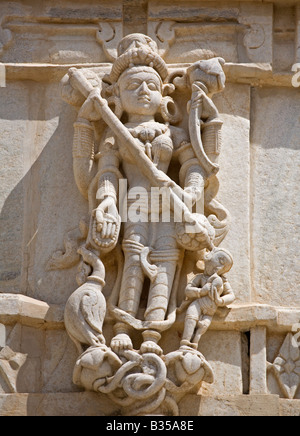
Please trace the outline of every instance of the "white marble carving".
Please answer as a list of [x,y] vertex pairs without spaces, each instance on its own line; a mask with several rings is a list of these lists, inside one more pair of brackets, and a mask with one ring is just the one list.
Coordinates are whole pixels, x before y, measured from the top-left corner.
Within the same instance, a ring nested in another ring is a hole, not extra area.
[[115,23],[99,22],[99,29],[97,32],[96,37],[100,44],[101,44],[108,59],[112,61],[117,57],[117,49],[116,51],[117,42],[120,42],[123,32],[122,23]]
[[20,343],[21,331],[21,324],[16,324],[13,328],[3,347],[0,344],[0,394],[2,390],[7,393],[17,393],[17,379],[19,371],[26,361],[27,355],[23,353],[14,350],[14,343],[16,342],[16,338]]
[[272,371],[279,385],[283,395],[285,398],[294,399],[300,384],[300,353],[299,334],[288,333],[281,347],[278,355],[272,364],[268,362],[268,370]]
[[[218,159],[221,148],[221,133],[222,121],[210,96],[223,90],[225,82],[222,58],[200,60],[188,68],[169,75],[168,67],[159,54],[156,43],[149,37],[141,34],[132,34],[122,39],[110,72],[101,78],[93,71],[71,69],[62,82],[62,96],[70,104],[80,107],[75,125],[73,152],[74,174],[78,189],[88,201],[89,216],[81,225],[79,233],[70,234],[66,241],[66,253],[56,254],[48,265],[49,269],[71,266],[80,258],[78,278],[79,288],[70,296],[65,309],[65,325],[80,354],[74,372],[73,382],[86,389],[107,394],[122,410],[124,415],[141,415],[159,412],[168,415],[178,415],[178,400],[204,381],[211,383],[213,379],[212,369],[202,354],[197,350],[200,337],[207,330],[217,307],[233,303],[234,295],[224,274],[232,267],[232,258],[229,252],[218,247],[228,231],[229,216],[227,211],[216,199],[218,188]],[[198,252],[198,257],[205,260],[205,270],[186,288],[186,301],[178,302],[178,291],[185,255],[189,251]],[[161,334],[173,326],[178,314],[186,311],[185,327],[180,348],[166,355],[160,345]],[[115,257],[118,264],[118,273],[109,296],[104,298],[106,268],[110,257]],[[182,101],[177,101],[175,90],[191,93],[187,106],[188,125],[184,127],[185,110]],[[114,337],[108,345],[103,330],[104,322],[113,322]],[[142,293],[147,294],[147,302],[141,314]],[[171,175],[175,161],[179,169],[178,176]],[[142,342],[138,349],[133,344]]]
[[195,276],[194,280],[186,287],[186,297],[189,304],[188,308],[186,312],[185,325],[181,343],[181,348],[191,347],[197,349],[201,336],[206,332],[210,325],[213,317],[218,307],[223,307],[233,302],[235,297],[229,283],[224,274],[230,270],[233,262],[230,253],[223,249],[219,248],[215,248],[210,252],[205,260],[205,268],[203,273]]

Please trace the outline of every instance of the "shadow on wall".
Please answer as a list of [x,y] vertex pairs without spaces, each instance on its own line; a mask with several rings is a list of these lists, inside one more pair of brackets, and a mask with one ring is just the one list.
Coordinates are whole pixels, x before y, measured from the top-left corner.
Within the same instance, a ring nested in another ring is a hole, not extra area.
[[86,212],[86,203],[77,190],[74,180],[72,166],[73,123],[77,112],[61,100],[58,84],[46,84],[27,81],[8,83],[7,88],[0,88],[0,158],[1,162],[0,173],[0,200],[1,204],[0,223],[0,292],[25,294],[31,297],[56,304],[63,304],[76,287],[74,271],[68,270],[46,273],[45,268],[48,260],[54,252],[63,248],[63,240],[66,232],[78,226],[79,221]]
[[256,302],[296,307],[300,305],[300,297],[298,289],[295,285],[299,280],[299,252],[297,237],[300,228],[299,213],[299,192],[300,176],[298,162],[299,162],[300,110],[299,88],[261,88],[257,88],[252,91],[252,118],[251,122],[252,164],[252,191],[253,209],[252,213],[253,263],[253,279],[256,292]]
[[[0,244],[1,248],[0,267],[0,292],[13,293],[21,293],[53,304],[63,304],[76,287],[76,269],[46,272],[45,267],[52,254],[58,250],[64,250],[63,240],[67,232],[77,227],[80,220],[87,212],[87,203],[80,195],[74,182],[72,158],[73,125],[77,112],[60,98],[59,84],[28,81],[22,82],[8,82],[6,88],[0,88],[0,157],[2,164],[0,170],[0,202],[1,206],[0,221]],[[232,90],[229,92],[222,105],[222,110],[231,112],[238,109],[228,104]]]
[[[46,272],[45,267],[50,257],[55,251],[63,249],[63,240],[67,232],[77,227],[80,219],[86,214],[87,204],[78,191],[74,181],[72,166],[72,151],[73,125],[76,115],[75,110],[61,100],[58,83],[39,83],[28,81],[21,82],[8,82],[7,88],[0,88],[0,202],[1,206],[0,221],[0,292],[22,293],[37,299],[56,304],[64,304],[68,297],[76,288],[76,267],[66,270]],[[299,104],[295,90],[284,90],[280,88],[275,90],[254,90],[252,97],[252,142],[272,154],[264,165],[265,156],[262,157],[263,171],[255,173],[255,187],[270,186],[271,179],[268,175],[268,171],[274,176],[282,165],[276,156],[278,150],[282,149],[284,158],[300,145],[295,136],[298,131],[295,125],[299,115],[295,115],[295,109]],[[215,100],[222,114],[231,114],[234,118],[249,115],[249,107],[245,108],[245,115],[239,103],[242,92],[248,96],[247,86],[228,84],[226,90]],[[286,179],[283,184],[288,183],[295,172],[285,171]],[[264,231],[264,219],[258,221],[263,234],[270,234],[270,230]],[[269,226],[279,228],[273,214]],[[229,144],[224,144],[222,154],[228,152]],[[234,213],[231,203],[225,201],[226,207]],[[272,194],[264,196],[262,203],[266,204],[266,198],[273,198]],[[285,258],[285,249],[279,252],[280,258]],[[267,183],[258,179],[263,176],[267,178]],[[271,126],[272,131],[266,129],[266,125]],[[254,158],[254,162],[257,168],[259,163]],[[225,121],[230,124],[233,117]],[[276,235],[281,235],[281,231],[275,231]],[[283,109],[279,117],[279,107]],[[249,100],[245,97],[241,102]],[[288,190],[291,198],[292,190]],[[285,211],[293,209],[285,207]]]

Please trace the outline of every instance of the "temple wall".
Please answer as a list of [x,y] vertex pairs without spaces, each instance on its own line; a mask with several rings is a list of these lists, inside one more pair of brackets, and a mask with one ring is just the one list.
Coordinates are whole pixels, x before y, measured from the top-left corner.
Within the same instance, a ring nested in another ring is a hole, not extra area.
[[[108,68],[115,56],[117,46],[123,36],[136,32],[146,33],[157,42],[160,54],[171,67],[195,63],[200,58],[219,56],[225,59],[226,89],[213,98],[223,121],[223,141],[220,163],[218,200],[231,212],[230,230],[222,245],[233,253],[234,265],[228,277],[237,299],[226,312],[215,316],[209,331],[201,340],[199,348],[211,364],[215,373],[215,382],[210,385],[204,383],[199,392],[191,393],[181,401],[179,409],[182,416],[231,415],[300,415],[300,353],[297,333],[300,325],[299,258],[299,197],[300,79],[295,75],[300,69],[300,7],[297,0],[250,1],[148,0],[75,0],[53,1],[17,0],[13,2],[1,1],[0,13],[0,107],[0,415],[111,415],[119,411],[101,394],[83,392],[72,383],[72,372],[77,357],[76,350],[64,327],[64,305],[76,287],[76,267],[49,271],[48,264],[53,253],[64,249],[64,239],[86,213],[87,204],[75,186],[72,165],[73,125],[77,111],[61,99],[60,82],[70,67]],[[184,321],[179,317],[171,331],[163,335],[162,342],[168,351],[178,344]],[[283,368],[280,376],[272,364],[279,355],[293,366]],[[16,367],[7,369],[10,359],[15,359]]]

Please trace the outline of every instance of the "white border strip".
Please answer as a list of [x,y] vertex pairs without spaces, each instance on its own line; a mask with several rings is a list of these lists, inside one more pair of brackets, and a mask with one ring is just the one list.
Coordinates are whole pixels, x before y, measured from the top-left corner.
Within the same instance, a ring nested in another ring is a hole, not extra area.
[[6,87],[6,67],[5,65],[0,63],[0,87]]

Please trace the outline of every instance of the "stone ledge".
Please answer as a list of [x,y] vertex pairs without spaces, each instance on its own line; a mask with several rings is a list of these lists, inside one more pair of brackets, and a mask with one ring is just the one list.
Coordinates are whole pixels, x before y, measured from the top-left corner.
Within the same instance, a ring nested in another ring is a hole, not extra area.
[[[266,304],[251,303],[242,305],[233,305],[228,308],[221,309],[221,311],[215,315],[211,326],[211,330],[248,330],[253,327],[258,326],[265,326],[277,331],[287,332],[291,330],[294,325],[300,322],[300,308],[275,307]],[[64,306],[53,305],[19,294],[0,294],[0,323],[7,324],[12,324],[19,322],[24,325],[47,329],[64,329]],[[178,319],[177,324],[183,323],[184,319],[183,313]]]
[[6,70],[6,80],[9,81],[30,80],[38,82],[59,82],[68,71],[71,67],[82,68],[97,68],[101,67],[109,69],[111,66],[111,64],[56,64],[31,63],[7,63],[3,64]]
[[[220,331],[224,330],[231,331],[229,330],[247,331],[254,327],[261,326],[269,327],[272,331],[283,332],[288,332],[292,330],[292,327],[300,322],[300,308],[279,307],[256,303],[247,303],[249,304],[232,305],[227,308],[222,308],[218,310],[213,319],[210,330]],[[184,314],[180,314],[177,321],[178,325],[182,327],[184,320]]]
[[215,397],[207,396],[187,395],[180,403],[180,411],[183,416],[269,416],[299,416],[300,412],[300,400],[287,400],[279,398],[277,395],[265,394],[267,395],[235,395],[217,396]]
[[212,329],[219,330],[229,329],[246,330],[256,326],[265,326],[282,332],[290,331],[294,325],[300,322],[300,308],[279,307],[256,303],[251,303],[243,305],[233,305],[223,311],[228,311],[225,316],[221,316],[217,313],[214,318],[212,325]]
[[[44,393],[34,394],[23,393],[15,394],[0,394],[0,416],[110,416],[117,417],[119,412],[109,399],[103,395],[92,392],[75,392],[73,393]],[[179,404],[180,410],[180,416],[274,416],[299,416],[300,412],[300,400],[285,400],[276,395],[245,395],[219,396],[215,397],[194,395],[190,394],[185,397]]]
[[111,403],[109,399],[101,394],[93,392],[76,392],[72,393],[40,393],[34,394],[28,393],[6,394],[0,394],[0,416],[108,416],[117,413],[116,407]]
[[286,87],[290,88],[293,87],[292,81],[293,75],[296,73],[290,72],[274,73],[273,69],[271,64],[265,63],[226,63],[224,66],[224,71],[226,75],[227,82],[234,83],[248,84],[252,86],[260,86]]
[[[294,73],[292,72],[274,73],[271,64],[265,63],[225,63],[224,70],[227,78],[227,82],[232,83],[236,83],[247,84],[253,86],[265,86],[284,87],[293,88],[292,81]],[[38,82],[59,82],[71,67],[82,68],[101,68],[109,70],[112,65],[108,63],[96,64],[70,64],[66,65],[60,64],[46,64],[38,63],[34,64],[30,63],[5,63],[4,66],[6,70],[6,81],[31,80]],[[169,64],[169,68],[171,72],[177,68],[186,68],[192,64]]]
[[0,294],[0,323],[7,324],[21,323],[23,325],[32,326],[38,328],[60,329],[64,328],[63,315],[63,307],[56,305],[49,305],[45,302],[41,301],[19,294]]

